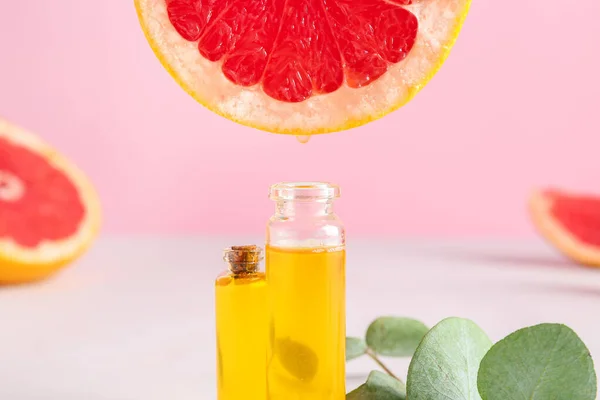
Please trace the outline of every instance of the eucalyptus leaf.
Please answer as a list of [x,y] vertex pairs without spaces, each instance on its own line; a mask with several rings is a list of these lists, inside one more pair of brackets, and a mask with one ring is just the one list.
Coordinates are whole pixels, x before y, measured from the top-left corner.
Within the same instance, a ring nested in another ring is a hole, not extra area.
[[404,383],[380,371],[372,371],[369,376],[365,384],[358,387],[358,388],[347,394],[346,399],[349,400],[406,400],[406,388]]
[[458,318],[447,318],[439,323],[427,333],[416,350],[409,367],[407,381],[407,395],[410,400],[473,400],[480,399],[477,388],[477,375],[480,362],[492,345],[491,341],[488,337],[476,324],[469,320]]
[[286,337],[282,339],[277,339],[275,343],[276,354],[284,368],[293,376],[300,380],[309,382],[314,378],[317,372],[319,360],[315,352],[310,347]]
[[367,344],[363,339],[355,337],[346,337],[346,361],[351,360],[359,357],[365,354],[367,350]]
[[388,317],[381,317],[372,322],[367,331],[366,336],[366,342],[369,348],[376,353],[384,356],[401,357],[408,357],[413,355],[415,350],[429,328],[421,322],[417,320],[409,318],[386,316]]
[[516,331],[494,345],[481,362],[478,379],[479,391],[483,400],[549,400],[592,400],[596,398],[597,385],[593,362],[588,349],[575,332],[562,324],[541,324]]

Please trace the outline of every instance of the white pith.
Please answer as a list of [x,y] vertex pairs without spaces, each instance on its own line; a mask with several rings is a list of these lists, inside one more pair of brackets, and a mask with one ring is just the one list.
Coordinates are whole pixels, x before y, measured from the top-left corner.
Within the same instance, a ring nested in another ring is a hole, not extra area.
[[79,226],[77,234],[59,241],[44,240],[35,248],[22,247],[9,237],[0,237],[0,262],[7,261],[34,266],[37,265],[57,263],[71,258],[82,250],[96,235],[100,222],[100,206],[96,192],[87,178],[79,169],[34,135],[19,127],[0,119],[0,138],[4,138],[15,144],[23,146],[44,156],[52,166],[62,171],[74,184],[78,189],[82,201],[86,209],[85,215]]
[[184,84],[186,90],[195,94],[206,105],[214,111],[242,123],[279,132],[289,132],[302,131],[316,133],[350,125],[354,121],[365,121],[375,118],[404,103],[434,71],[443,55],[447,53],[464,14],[471,0],[421,0],[407,7],[419,19],[419,31],[415,45],[405,60],[391,66],[383,76],[371,84],[359,89],[353,89],[344,84],[341,88],[332,93],[314,96],[300,103],[288,103],[275,100],[264,93],[260,84],[249,88],[236,85],[227,79],[221,71],[221,63],[208,61],[199,54],[197,43],[185,41],[175,30],[168,18],[165,0],[136,0],[142,24],[146,26],[146,32],[155,50],[172,71]]
[[15,202],[21,199],[25,192],[25,186],[23,181],[18,177],[11,172],[0,169],[0,201],[9,202]]

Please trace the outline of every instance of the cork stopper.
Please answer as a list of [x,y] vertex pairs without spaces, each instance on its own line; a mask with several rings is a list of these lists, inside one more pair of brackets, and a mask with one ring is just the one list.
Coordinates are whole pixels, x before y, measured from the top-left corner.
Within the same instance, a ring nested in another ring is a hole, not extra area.
[[241,246],[232,246],[224,250],[223,255],[224,261],[228,263],[229,269],[233,274],[245,274],[257,272],[259,269],[259,265],[263,257],[262,248],[255,245],[243,245]]

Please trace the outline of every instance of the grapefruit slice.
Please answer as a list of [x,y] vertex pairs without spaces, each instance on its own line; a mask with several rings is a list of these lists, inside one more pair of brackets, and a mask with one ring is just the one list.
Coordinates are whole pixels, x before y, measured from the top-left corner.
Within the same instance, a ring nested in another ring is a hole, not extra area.
[[0,283],[16,283],[37,280],[48,276],[83,253],[92,242],[100,227],[100,209],[98,197],[87,177],[74,165],[37,137],[20,128],[0,119]]
[[532,194],[530,201],[530,213],[533,221],[538,230],[546,239],[563,253],[574,260],[585,265],[600,267],[600,197],[570,193],[560,190],[550,189]]
[[455,41],[468,12],[471,0],[135,0],[141,26],[152,48],[164,66],[181,86],[198,101],[211,110],[239,123],[272,132],[305,135],[337,131],[361,125],[378,118],[404,105],[422,88],[442,65]]

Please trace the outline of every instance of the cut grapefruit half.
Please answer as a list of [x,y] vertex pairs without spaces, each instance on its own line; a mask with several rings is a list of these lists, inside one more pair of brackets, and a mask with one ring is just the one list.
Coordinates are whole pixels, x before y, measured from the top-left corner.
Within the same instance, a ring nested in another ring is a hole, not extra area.
[[531,196],[529,204],[530,214],[537,229],[548,241],[566,255],[579,263],[586,265],[600,267],[600,197],[571,193],[561,190],[549,189],[536,192]]
[[304,135],[332,132],[355,127],[376,119],[404,105],[424,86],[442,65],[455,41],[468,12],[471,0],[134,0],[145,35],[158,58],[179,84],[199,102],[214,112],[239,123],[271,132]]
[[37,137],[21,128],[0,119],[0,283],[18,283],[32,281],[47,277],[82,254],[92,242],[98,232],[100,224],[100,206],[96,192],[87,177],[74,165]]

